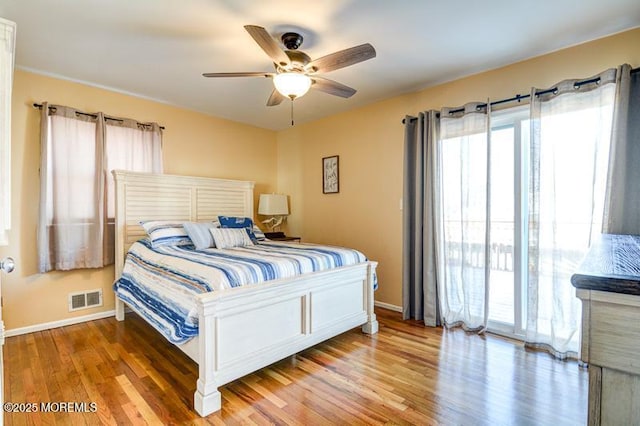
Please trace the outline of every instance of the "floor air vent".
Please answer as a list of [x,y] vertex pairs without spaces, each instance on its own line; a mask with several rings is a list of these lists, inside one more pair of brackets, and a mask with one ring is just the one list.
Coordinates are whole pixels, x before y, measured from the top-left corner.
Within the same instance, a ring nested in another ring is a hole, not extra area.
[[69,312],[73,311],[95,307],[102,306],[102,290],[90,290],[90,291],[75,293],[69,293]]

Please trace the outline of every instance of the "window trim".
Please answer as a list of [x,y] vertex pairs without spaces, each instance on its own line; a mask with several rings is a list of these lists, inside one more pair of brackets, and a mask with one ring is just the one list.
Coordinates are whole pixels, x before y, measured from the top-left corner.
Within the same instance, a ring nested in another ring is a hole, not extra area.
[[0,246],[9,245],[9,232],[11,226],[11,116],[13,75],[15,56],[16,23],[0,17],[0,55],[4,56],[0,60],[0,64],[3,68],[0,72]]

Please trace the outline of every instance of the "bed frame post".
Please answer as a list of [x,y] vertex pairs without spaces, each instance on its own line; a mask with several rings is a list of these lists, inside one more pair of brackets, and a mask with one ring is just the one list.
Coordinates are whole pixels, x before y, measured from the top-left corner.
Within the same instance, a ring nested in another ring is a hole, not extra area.
[[125,304],[116,295],[115,300],[115,316],[118,321],[124,321],[125,317]]
[[[111,171],[115,181],[116,210],[115,221],[115,251],[114,256],[115,280],[119,279],[122,274],[125,258],[125,229],[126,225],[125,198],[125,178],[120,171]],[[115,316],[118,321],[124,321],[125,317],[125,305],[115,293]]]
[[366,309],[368,318],[366,323],[362,327],[363,333],[370,334],[375,334],[378,332],[379,326],[374,309],[374,274],[377,266],[377,262],[369,261],[367,268],[367,280],[366,285],[367,289],[366,294]]
[[[197,385],[197,389],[194,395],[194,407],[196,411],[200,416],[205,417],[221,409],[221,394],[214,385],[211,385],[213,390],[207,390],[208,385],[202,385],[202,380],[198,378]],[[209,394],[204,394],[209,391]]]
[[221,394],[218,390],[215,378],[216,363],[215,354],[216,331],[215,317],[208,312],[205,316],[205,310],[202,302],[198,300],[199,322],[200,330],[207,330],[199,334],[199,377],[197,381],[197,388],[194,395],[194,407],[200,416],[204,417],[221,409]]

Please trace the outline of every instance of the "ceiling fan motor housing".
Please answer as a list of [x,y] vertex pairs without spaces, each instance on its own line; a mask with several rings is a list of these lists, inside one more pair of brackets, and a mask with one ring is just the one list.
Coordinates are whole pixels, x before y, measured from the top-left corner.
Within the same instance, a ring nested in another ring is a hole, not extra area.
[[308,55],[301,51],[295,50],[288,50],[284,51],[291,61],[291,65],[287,67],[280,67],[281,70],[286,70],[291,71],[293,70],[304,71],[304,67],[312,60]]
[[295,50],[299,48],[303,42],[303,38],[300,34],[292,32],[289,32],[282,34],[281,39],[285,47],[289,50]]

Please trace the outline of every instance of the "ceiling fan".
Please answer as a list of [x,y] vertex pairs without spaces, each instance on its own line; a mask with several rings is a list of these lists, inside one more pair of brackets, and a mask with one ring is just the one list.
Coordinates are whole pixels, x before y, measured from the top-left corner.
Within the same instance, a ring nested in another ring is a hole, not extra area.
[[267,102],[267,106],[274,106],[279,104],[287,98],[293,100],[302,96],[311,88],[339,97],[348,98],[355,94],[357,90],[337,82],[321,77],[315,74],[328,72],[343,68],[376,57],[376,52],[373,46],[367,43],[339,51],[314,60],[302,51],[297,50],[303,42],[303,38],[300,34],[293,32],[284,33],[281,38],[285,51],[280,46],[263,27],[247,24],[244,28],[264,51],[273,61],[275,68],[275,72],[241,72],[219,73],[204,73],[203,77],[265,77],[273,79],[275,87]]

